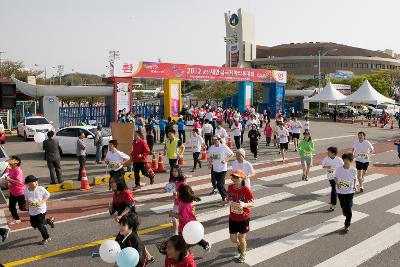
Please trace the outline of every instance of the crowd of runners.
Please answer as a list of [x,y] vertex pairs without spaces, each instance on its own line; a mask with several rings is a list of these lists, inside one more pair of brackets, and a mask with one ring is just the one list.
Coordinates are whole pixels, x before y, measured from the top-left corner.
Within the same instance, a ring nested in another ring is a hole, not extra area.
[[[168,240],[160,240],[157,247],[161,254],[165,255],[165,266],[196,266],[195,259],[190,245],[186,243],[182,235],[185,225],[192,221],[196,221],[195,203],[202,200],[189,185],[191,176],[187,175],[179,165],[179,160],[183,157],[185,149],[189,149],[193,156],[193,165],[191,171],[208,166],[211,179],[210,194],[220,194],[220,206],[230,206],[228,227],[231,241],[237,248],[238,254],[234,259],[239,263],[245,262],[246,253],[246,236],[250,229],[251,210],[257,203],[252,192],[251,179],[256,175],[250,159],[257,160],[259,147],[264,146],[280,154],[284,163],[288,149],[298,152],[303,170],[301,180],[307,181],[313,161],[313,155],[316,148],[312,136],[309,118],[300,119],[296,116],[286,117],[279,111],[273,119],[269,109],[260,114],[251,107],[241,114],[232,108],[223,109],[206,107],[191,107],[176,122],[169,118],[156,121],[152,117],[145,121],[140,115],[136,115],[134,121],[136,127],[130,155],[118,150],[118,140],[111,140],[105,159],[110,175],[110,188],[114,193],[109,209],[110,215],[115,215],[115,223],[120,225],[116,240],[121,248],[132,247],[138,251],[140,260],[137,266],[145,266],[154,262],[157,255],[152,255],[141,240],[138,231],[140,214],[136,212],[134,192],[141,188],[141,174],[149,178],[150,184],[154,184],[155,174],[145,166],[156,142],[162,143],[169,167],[169,180],[165,187],[165,191],[171,193],[173,207],[168,214],[173,224],[172,235]],[[364,177],[368,169],[370,156],[374,151],[373,145],[368,141],[364,132],[359,132],[351,151],[338,155],[339,147],[326,147],[327,154],[321,165],[327,171],[327,181],[331,184],[330,210],[335,210],[338,199],[345,218],[344,231],[348,231],[351,224],[353,197],[355,192],[364,192]],[[18,203],[20,211],[29,210],[31,226],[39,231],[42,237],[41,246],[51,241],[46,225],[54,228],[54,218],[46,218],[47,209],[46,204],[51,194],[43,187],[38,185],[38,179],[32,175],[24,177],[21,158],[13,155],[4,167],[3,178],[7,181],[10,195],[9,208],[12,218],[11,224],[17,224],[21,222],[16,208]],[[130,189],[123,178],[125,171],[124,166],[130,159],[133,163],[132,167],[135,175],[134,186]],[[207,252],[211,250],[211,243],[202,239],[197,244]],[[3,242],[7,239],[9,228],[0,228]],[[207,160],[200,161],[200,155],[203,150],[207,151]],[[191,128],[190,136],[186,136],[188,124]],[[226,185],[227,175],[232,182]],[[232,171],[228,173],[228,166],[232,166]]]

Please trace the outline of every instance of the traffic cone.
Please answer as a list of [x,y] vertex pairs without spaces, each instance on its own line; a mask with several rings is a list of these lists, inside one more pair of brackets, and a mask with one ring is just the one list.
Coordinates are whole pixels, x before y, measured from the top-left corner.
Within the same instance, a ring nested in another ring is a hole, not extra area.
[[227,146],[230,148],[232,148],[232,140],[230,135],[228,135],[228,141]]
[[80,190],[88,190],[92,188],[89,186],[89,182],[87,177],[87,173],[85,168],[83,168],[81,175],[81,186]]
[[179,166],[185,165],[185,163],[183,155],[181,157],[180,155],[178,162]]
[[362,127],[364,124],[364,119],[362,117],[361,122]]
[[204,145],[202,152],[202,156],[201,160],[207,160],[207,155],[206,148]]
[[368,121],[368,126],[371,127],[372,123],[371,125],[371,120]]
[[158,167],[158,163],[156,153],[153,153],[153,155],[151,165],[151,169],[156,170]]
[[379,126],[378,125],[378,121],[379,120],[375,119],[374,120],[375,127]]
[[167,171],[165,168],[164,164],[163,155],[162,153],[159,154],[158,165],[157,172],[159,173],[163,173]]
[[391,120],[391,124],[390,129],[394,129],[394,124],[393,120]]

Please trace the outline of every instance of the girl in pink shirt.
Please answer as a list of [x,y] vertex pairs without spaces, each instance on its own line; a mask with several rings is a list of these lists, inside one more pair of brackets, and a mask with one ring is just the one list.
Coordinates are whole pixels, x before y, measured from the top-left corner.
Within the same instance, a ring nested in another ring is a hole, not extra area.
[[[191,204],[195,201],[200,201],[201,199],[197,196],[194,193],[190,186],[186,184],[182,184],[177,190],[177,198],[178,210],[177,212],[171,211],[169,215],[171,217],[177,218],[179,220],[179,224],[178,228],[179,234],[182,234],[185,225],[192,221],[196,221],[197,219],[195,215],[195,207]],[[197,245],[201,246],[207,252],[211,250],[211,245],[206,241],[203,238]]]
[[8,161],[10,167],[8,171],[8,175],[6,176],[6,180],[8,183],[8,188],[10,193],[9,202],[9,210],[13,218],[10,224],[20,223],[21,221],[16,208],[17,203],[21,211],[26,211],[26,204],[24,194],[24,188],[25,190],[23,173],[20,167],[21,163],[21,159],[17,156],[12,156]]
[[271,141],[272,131],[272,127],[271,127],[269,122],[267,122],[265,127],[264,130],[264,134],[266,138],[266,146],[269,146]]
[[[183,173],[180,167],[173,167],[171,171],[170,183],[173,183],[174,185],[175,190],[172,191],[174,199],[174,205],[172,211],[177,213],[178,211],[178,204],[177,191],[182,184],[187,184],[185,175]],[[172,219],[173,229],[176,236],[178,233],[178,227],[179,223],[177,219],[173,217]]]

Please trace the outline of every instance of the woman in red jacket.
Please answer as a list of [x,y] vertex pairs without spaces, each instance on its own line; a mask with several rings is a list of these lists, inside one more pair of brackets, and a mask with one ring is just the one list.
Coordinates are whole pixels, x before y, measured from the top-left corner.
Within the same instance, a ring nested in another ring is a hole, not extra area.
[[137,130],[134,134],[134,138],[132,147],[131,158],[132,159],[135,178],[135,187],[131,190],[135,190],[140,189],[140,176],[139,174],[140,172],[145,176],[150,178],[150,184],[154,184],[154,175],[148,172],[146,168],[147,159],[150,152],[150,150],[146,141],[144,140],[142,132],[138,131]]

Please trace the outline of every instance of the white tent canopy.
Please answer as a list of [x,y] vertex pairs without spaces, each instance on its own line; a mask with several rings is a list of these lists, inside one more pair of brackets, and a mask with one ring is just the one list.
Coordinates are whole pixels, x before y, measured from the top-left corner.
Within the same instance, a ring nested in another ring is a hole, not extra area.
[[364,82],[358,90],[344,99],[347,103],[353,102],[360,103],[364,103],[373,104],[377,105],[381,103],[390,103],[394,104],[395,100],[386,97],[375,90],[368,81],[369,80],[365,80]]
[[335,88],[331,82],[328,82],[327,84],[318,95],[316,95],[308,99],[305,99],[304,102],[312,102],[331,103],[338,103],[338,101],[343,102],[342,100],[346,98],[346,96],[341,93],[337,90]]

